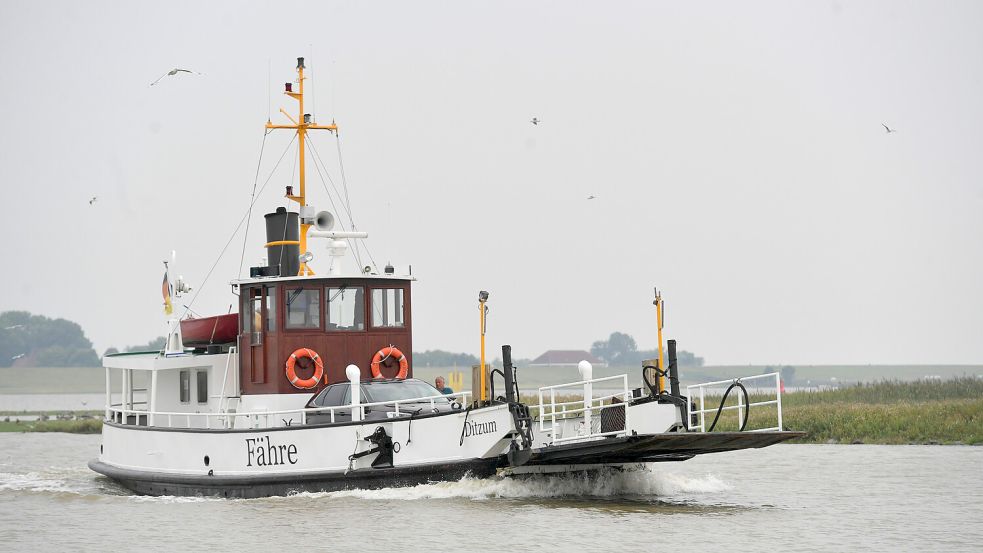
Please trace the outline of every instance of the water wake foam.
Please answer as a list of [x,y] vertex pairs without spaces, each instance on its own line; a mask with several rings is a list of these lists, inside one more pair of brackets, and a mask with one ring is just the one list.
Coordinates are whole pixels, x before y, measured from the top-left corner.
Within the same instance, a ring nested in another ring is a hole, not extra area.
[[410,487],[369,490],[358,489],[314,494],[299,494],[308,497],[353,498],[369,500],[471,499],[482,500],[499,498],[514,499],[568,498],[611,498],[674,497],[709,494],[727,490],[731,487],[713,475],[694,477],[658,472],[650,468],[626,471],[615,470],[557,475],[534,475],[521,477],[476,479],[466,478],[456,482],[444,482],[418,485]]
[[74,493],[78,491],[65,480],[57,476],[35,472],[29,472],[27,473],[0,473],[0,491],[19,491],[42,492],[65,493]]
[[224,501],[220,498],[206,497],[184,497],[164,496],[156,497],[135,495],[131,492],[112,482],[98,478],[88,470],[58,469],[53,468],[42,472],[10,473],[0,472],[0,492],[7,491],[76,496],[98,496],[103,497],[124,496],[133,501],[144,502],[185,503],[208,501]]

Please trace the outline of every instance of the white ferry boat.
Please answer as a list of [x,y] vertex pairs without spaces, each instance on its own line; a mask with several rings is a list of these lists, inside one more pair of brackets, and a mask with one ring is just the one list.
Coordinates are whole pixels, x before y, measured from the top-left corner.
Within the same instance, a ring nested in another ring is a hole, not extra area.
[[[298,138],[299,194],[287,186],[286,197],[297,204],[296,212],[281,207],[265,215],[268,265],[250,268],[250,278],[232,281],[239,312],[210,318],[167,318],[167,342],[162,351],[107,354],[105,418],[99,455],[88,466],[138,494],[252,497],[359,487],[387,487],[463,478],[593,470],[648,462],[685,460],[699,454],[766,446],[803,435],[782,429],[778,375],[753,376],[775,386],[773,400],[750,402],[741,380],[691,386],[684,396],[679,387],[674,340],[663,354],[661,296],[655,294],[660,358],[640,369],[645,387],[631,388],[628,374],[594,379],[589,362],[581,362],[579,380],[539,389],[538,406],[521,403],[509,345],[502,346],[503,368],[492,370],[485,361],[484,330],[488,293],[479,293],[481,356],[470,391],[447,394],[413,377],[412,310],[412,275],[368,266],[346,270],[348,241],[368,238],[366,233],[334,229],[334,217],[308,204],[305,177],[306,132],[317,130],[337,132],[336,125],[317,125],[304,110],[304,59],[298,57],[296,90],[287,82],[284,93],[299,102],[298,118],[280,126],[267,121],[267,129],[292,129]],[[721,412],[736,409],[744,430],[751,407],[766,406],[777,414],[776,426],[755,431],[711,432]],[[706,406],[708,388],[721,385],[744,392],[744,403],[727,407]],[[314,239],[328,240],[329,259],[326,274],[315,274],[307,244]],[[179,278],[173,285],[165,274],[163,289],[168,314],[171,300],[189,289]]]

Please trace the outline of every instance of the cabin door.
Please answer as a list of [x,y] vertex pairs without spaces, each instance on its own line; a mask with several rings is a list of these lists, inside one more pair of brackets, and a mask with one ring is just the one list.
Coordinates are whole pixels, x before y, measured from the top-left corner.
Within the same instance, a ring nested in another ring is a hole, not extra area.
[[273,286],[250,287],[243,296],[243,345],[242,358],[247,360],[248,370],[247,376],[249,384],[266,384],[272,376],[276,363],[271,359],[277,353],[276,326],[277,287]]

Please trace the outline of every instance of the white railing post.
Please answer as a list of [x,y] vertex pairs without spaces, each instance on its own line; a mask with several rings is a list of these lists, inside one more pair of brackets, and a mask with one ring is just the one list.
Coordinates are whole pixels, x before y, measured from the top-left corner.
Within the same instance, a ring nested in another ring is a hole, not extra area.
[[112,415],[111,411],[112,407],[111,400],[111,377],[110,368],[106,367],[105,370],[105,417],[108,421]]
[[120,391],[121,395],[121,411],[122,415],[121,419],[121,424],[127,424],[127,415],[126,411],[127,407],[126,383],[127,371],[126,369],[121,369],[121,387]]
[[629,405],[632,398],[631,393],[628,387],[628,380],[627,375],[623,375],[624,379],[623,383],[624,385],[623,407],[624,415],[624,431],[626,436],[630,436],[631,434],[629,422]]
[[[737,409],[738,413],[737,426],[739,432],[740,430],[740,425],[742,420],[743,422],[744,405],[741,401],[741,396],[735,393],[735,399],[737,403]],[[735,379],[734,382],[740,382],[740,379]]]
[[226,399],[226,390],[228,378],[229,367],[231,363],[233,352],[236,346],[232,346],[227,356],[227,360],[224,372],[218,408],[219,411],[225,411],[227,406]]
[[551,398],[550,412],[551,418],[551,439],[554,440],[556,439],[557,424],[556,419],[556,407],[555,388],[550,388]]
[[781,398],[781,386],[780,373],[775,373],[776,383],[776,391],[777,421],[778,431],[783,431],[782,409]]
[[706,432],[705,421],[705,389],[701,384],[700,389],[700,432]]
[[592,366],[587,360],[582,360],[578,365],[578,369],[581,375],[581,379],[586,381],[583,386],[584,400],[584,423],[587,436],[592,434],[591,407],[592,409]]
[[150,413],[148,422],[149,426],[155,426],[155,415],[157,403],[158,381],[158,371],[154,370],[151,374],[151,379],[149,405]]

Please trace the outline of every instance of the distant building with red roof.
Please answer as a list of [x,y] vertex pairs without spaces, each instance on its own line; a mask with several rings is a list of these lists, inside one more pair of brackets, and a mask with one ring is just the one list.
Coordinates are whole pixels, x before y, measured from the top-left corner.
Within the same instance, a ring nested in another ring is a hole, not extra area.
[[607,366],[606,362],[583,350],[549,350],[530,362],[528,366],[577,366],[581,360],[585,360],[596,366]]

